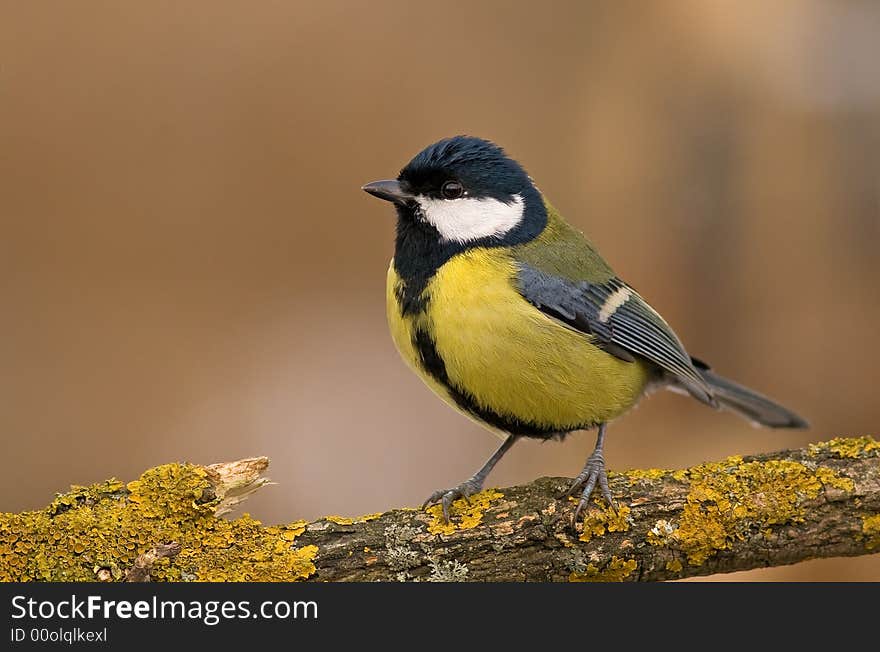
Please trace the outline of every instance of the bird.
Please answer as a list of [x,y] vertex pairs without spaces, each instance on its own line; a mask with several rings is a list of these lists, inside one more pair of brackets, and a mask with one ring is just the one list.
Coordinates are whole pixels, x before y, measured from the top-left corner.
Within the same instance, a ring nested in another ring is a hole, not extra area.
[[807,428],[808,421],[770,399],[719,374],[686,351],[680,339],[659,313],[630,285],[619,278],[589,239],[565,220],[542,193],[523,167],[494,142],[473,136],[455,136],[437,141],[416,154],[394,179],[371,182],[361,188],[370,195],[391,202],[397,211],[395,247],[386,280],[386,312],[391,338],[404,361],[443,401],[501,438],[501,445],[471,477],[454,487],[434,492],[423,505],[441,504],[443,521],[449,522],[452,501],[480,492],[489,473],[519,439],[560,440],[573,431],[597,429],[596,445],[564,496],[581,495],[573,515],[575,524],[597,486],[603,499],[616,510],[608,482],[604,453],[607,425],[633,408],[643,396],[660,388],[686,394],[714,409],[728,409],[757,425],[773,428]]

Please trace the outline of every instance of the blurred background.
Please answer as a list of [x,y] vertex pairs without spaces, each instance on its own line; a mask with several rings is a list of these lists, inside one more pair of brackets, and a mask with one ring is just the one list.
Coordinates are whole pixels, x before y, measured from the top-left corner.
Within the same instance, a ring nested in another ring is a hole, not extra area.
[[[247,502],[249,512],[269,524],[336,513],[352,515],[419,503],[432,491],[466,479],[491,452],[497,441],[438,401],[400,362],[386,331],[383,287],[395,229],[391,207],[360,192],[362,183],[393,176],[422,146],[460,132],[494,139],[522,162],[564,216],[589,234],[619,273],[659,308],[695,356],[807,415],[814,427],[808,432],[763,431],[674,394],[656,394],[611,428],[605,453],[611,469],[686,466],[729,455],[760,453],[843,435],[877,434],[880,208],[880,7],[875,2],[525,2],[448,2],[441,5],[404,2],[6,2],[0,5],[0,417],[0,511],[39,509],[69,484],[135,478],[148,467],[176,460],[206,463],[267,454],[274,485]],[[578,433],[561,444],[518,443],[489,480],[496,487],[580,471],[595,434]],[[880,580],[880,555],[735,574],[717,579]]]

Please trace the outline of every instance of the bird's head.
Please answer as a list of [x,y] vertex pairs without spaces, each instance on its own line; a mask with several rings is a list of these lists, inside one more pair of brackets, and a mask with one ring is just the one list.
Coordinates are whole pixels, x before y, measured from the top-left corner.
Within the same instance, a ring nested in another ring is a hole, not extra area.
[[492,246],[516,244],[530,240],[539,234],[546,224],[547,216],[541,195],[521,165],[507,156],[501,148],[490,141],[468,136],[455,136],[430,145],[414,157],[401,171],[396,180],[378,181],[363,186],[363,190],[377,197],[395,203],[401,226],[419,225],[433,234],[439,245],[468,246]]

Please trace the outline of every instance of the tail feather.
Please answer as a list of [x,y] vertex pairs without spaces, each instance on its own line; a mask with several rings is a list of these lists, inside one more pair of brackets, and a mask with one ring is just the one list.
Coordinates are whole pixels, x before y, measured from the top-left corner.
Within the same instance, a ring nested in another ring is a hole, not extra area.
[[790,410],[746,387],[734,382],[715,373],[703,364],[695,364],[699,373],[711,388],[717,401],[724,407],[731,409],[754,423],[773,428],[806,428],[810,425],[806,420]]

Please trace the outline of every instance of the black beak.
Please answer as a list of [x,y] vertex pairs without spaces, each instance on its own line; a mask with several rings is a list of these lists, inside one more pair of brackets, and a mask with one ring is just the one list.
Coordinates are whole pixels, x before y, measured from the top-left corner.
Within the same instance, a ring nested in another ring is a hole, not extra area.
[[366,192],[378,198],[398,204],[403,205],[415,199],[414,195],[404,190],[398,180],[383,180],[366,184],[361,188]]

